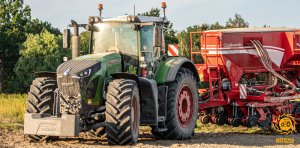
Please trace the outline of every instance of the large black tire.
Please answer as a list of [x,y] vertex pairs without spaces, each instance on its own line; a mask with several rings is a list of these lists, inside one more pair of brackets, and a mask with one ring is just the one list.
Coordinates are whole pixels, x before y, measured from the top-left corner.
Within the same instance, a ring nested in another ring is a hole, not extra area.
[[167,131],[163,132],[156,132],[152,127],[152,133],[156,139],[171,139],[182,140],[190,138],[193,134],[196,126],[196,122],[198,117],[198,94],[196,80],[192,72],[188,69],[184,68],[180,68],[176,76],[175,81],[168,84],[167,103],[167,114],[166,123]]
[[139,133],[140,117],[139,90],[135,81],[131,80],[123,79],[118,79],[109,83],[109,84],[106,96],[106,133],[107,139],[109,144],[114,145],[120,145],[133,144],[137,142]]
[[[53,107],[54,99],[54,92],[57,87],[57,84],[55,79],[48,77],[40,77],[42,78],[37,78],[33,81],[31,87],[30,85],[30,90],[28,94],[28,98],[26,112],[29,113],[36,113],[53,115],[53,111],[54,105]],[[28,135],[29,138],[36,141],[40,141],[54,139],[57,137],[50,136],[32,135]]]

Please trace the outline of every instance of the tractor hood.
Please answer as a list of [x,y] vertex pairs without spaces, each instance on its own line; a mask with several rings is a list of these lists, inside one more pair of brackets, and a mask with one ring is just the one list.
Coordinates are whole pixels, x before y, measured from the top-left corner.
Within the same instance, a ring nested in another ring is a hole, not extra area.
[[81,56],[65,62],[60,65],[57,69],[57,75],[61,75],[60,76],[64,75],[68,75],[75,76],[81,72],[82,72],[86,71],[92,68],[94,70],[99,70],[101,66],[101,62],[104,62],[108,60],[113,59],[120,58],[120,55],[113,52],[107,52],[105,53],[100,53],[87,55]]
[[[57,69],[57,80],[58,88],[60,91],[63,98],[67,98],[84,99],[87,104],[89,99],[93,99],[90,103],[95,105],[99,105],[103,96],[101,91],[103,87],[105,75],[110,75],[110,72],[115,71],[121,71],[121,55],[113,52],[107,52],[103,53],[91,54],[75,58],[64,63],[60,65]],[[77,109],[77,110],[73,112],[77,112],[81,109]]]

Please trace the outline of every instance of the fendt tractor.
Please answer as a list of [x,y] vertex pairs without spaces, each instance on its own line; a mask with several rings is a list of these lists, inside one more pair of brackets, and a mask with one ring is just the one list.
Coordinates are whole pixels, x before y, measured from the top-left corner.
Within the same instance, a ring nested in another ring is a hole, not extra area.
[[[88,24],[79,24],[74,20],[69,26],[74,28],[73,38],[69,40],[70,30],[64,30],[64,46],[68,47],[72,40],[72,59],[61,64],[55,73],[51,72],[36,72],[37,77],[30,87],[28,103],[24,121],[24,133],[34,140],[45,140],[61,136],[79,136],[79,132],[94,131],[95,135],[101,135],[106,133],[108,144],[132,144],[138,141],[139,129],[140,124],[152,127],[152,134],[159,139],[186,139],[191,137],[198,117],[198,91],[197,84],[199,77],[195,66],[191,61],[183,57],[167,57],[164,51],[165,45],[163,37],[163,25],[168,22],[165,17],[132,16],[128,15],[114,18],[101,18],[102,4],[98,5],[101,15],[89,17]],[[90,54],[79,56],[80,46],[79,27],[84,27],[90,34],[89,50]],[[164,11],[167,5],[163,3]]]
[[[35,140],[45,140],[59,137],[78,136],[82,132],[90,132],[97,136],[106,135],[108,143],[114,145],[132,144],[138,141],[139,131],[139,126],[150,126],[153,136],[157,139],[187,139],[192,136],[198,117],[203,124],[212,123],[220,125],[228,124],[234,127],[241,126],[257,126],[265,130],[274,130],[283,133],[290,133],[295,132],[295,126],[299,127],[300,119],[300,103],[296,101],[300,96],[300,31],[296,29],[282,28],[227,29],[202,32],[192,32],[190,36],[191,46],[191,60],[176,55],[172,49],[168,49],[164,39],[163,30],[167,20],[165,16],[166,3],[162,3],[163,17],[153,17],[138,15],[127,15],[114,18],[105,18],[101,16],[103,4],[99,4],[100,16],[90,16],[87,24],[79,24],[75,21],[71,21],[70,27],[74,28],[72,39],[69,29],[64,30],[64,47],[68,48],[72,42],[72,60],[67,60],[58,67],[56,72],[37,72],[30,88],[28,103],[24,121],[24,134]],[[90,32],[89,54],[80,56],[80,43],[79,30],[80,26]],[[201,50],[193,48],[195,35],[199,37]],[[198,63],[202,59],[205,63]]]

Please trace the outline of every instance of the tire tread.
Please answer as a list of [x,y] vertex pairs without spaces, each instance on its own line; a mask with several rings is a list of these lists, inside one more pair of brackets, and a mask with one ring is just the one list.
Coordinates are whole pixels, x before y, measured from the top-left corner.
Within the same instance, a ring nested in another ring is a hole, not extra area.
[[108,143],[112,145],[118,145],[133,144],[135,141],[131,133],[131,122],[130,118],[131,114],[131,107],[130,109],[132,90],[133,92],[134,87],[138,87],[137,86],[136,82],[132,80],[120,79],[116,79],[109,83],[108,90],[107,94],[106,95],[106,132]]

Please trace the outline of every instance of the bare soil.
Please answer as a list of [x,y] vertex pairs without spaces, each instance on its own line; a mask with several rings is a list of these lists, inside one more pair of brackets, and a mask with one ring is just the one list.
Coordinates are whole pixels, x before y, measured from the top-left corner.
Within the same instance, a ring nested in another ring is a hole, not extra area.
[[[144,148],[153,147],[214,147],[218,148],[223,147],[296,147],[300,148],[300,134],[282,135],[263,134],[231,133],[206,133],[200,132],[196,133],[191,139],[187,140],[158,140],[154,139],[150,133],[141,131],[140,136],[139,142],[132,147],[146,147]],[[38,148],[55,147],[109,147],[109,146],[105,138],[105,136],[101,138],[94,137],[87,134],[81,134],[79,138],[66,138],[62,137],[57,140],[53,141],[43,142],[33,142],[24,136],[21,129],[0,128],[0,147],[40,147]],[[294,138],[294,144],[290,144],[282,143],[280,144],[276,143],[276,138]]]

